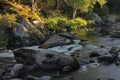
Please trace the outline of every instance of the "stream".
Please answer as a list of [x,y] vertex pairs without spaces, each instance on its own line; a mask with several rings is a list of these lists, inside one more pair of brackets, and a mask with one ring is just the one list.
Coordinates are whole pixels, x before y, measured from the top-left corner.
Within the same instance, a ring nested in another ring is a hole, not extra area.
[[[70,55],[74,52],[79,56],[78,59],[80,61],[85,61],[89,60],[89,56],[90,52],[95,51],[96,51],[101,54],[107,53],[110,48],[113,47],[119,47],[120,49],[120,39],[115,38],[111,38],[108,36],[103,36],[101,37],[96,37],[89,39],[87,40],[89,41],[85,41],[81,42],[80,40],[74,40],[74,44],[71,45],[59,46],[51,48],[48,49],[51,50],[52,50],[64,53],[68,55]],[[115,65],[115,64],[106,65],[104,64],[100,64],[96,61],[93,63],[87,64],[83,64],[82,63],[81,68],[78,69],[78,70],[67,73],[62,73],[60,77],[54,77],[54,79],[52,80],[61,80],[65,77],[73,76],[75,79],[76,80],[97,80],[99,78],[111,78],[116,80],[120,80],[120,68],[116,66]],[[7,50],[0,52],[0,68],[4,67],[7,64],[15,63],[14,56],[11,50]],[[39,72],[34,73],[35,75],[40,76],[46,73],[41,71]],[[32,49],[34,48],[36,48],[39,46],[33,46],[31,47],[27,47]],[[85,45],[80,45],[80,44],[84,44]],[[53,73],[55,73],[54,71]]]

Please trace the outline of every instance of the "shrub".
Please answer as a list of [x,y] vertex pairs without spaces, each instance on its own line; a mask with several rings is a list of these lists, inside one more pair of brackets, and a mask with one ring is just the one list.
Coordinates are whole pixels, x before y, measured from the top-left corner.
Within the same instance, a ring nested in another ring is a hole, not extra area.
[[63,28],[64,29],[65,28],[70,30],[74,30],[79,29],[82,27],[86,27],[87,25],[87,24],[86,20],[85,20],[81,18],[77,18],[70,20],[69,20],[65,17],[54,17],[56,18],[52,17],[52,18],[49,17],[46,21],[46,27],[50,30],[54,31],[58,31],[62,29]]
[[64,17],[59,17],[61,18],[58,18],[57,26],[61,27],[65,26],[63,27],[67,26],[68,20],[68,19]]
[[74,30],[79,29],[82,27],[88,26],[87,25],[87,24],[86,20],[85,20],[81,18],[74,18],[76,19],[69,20],[68,23],[69,27]]
[[16,19],[16,16],[13,14],[9,14],[1,15],[0,13],[0,27],[2,27],[4,29],[14,27]]
[[75,30],[77,27],[78,26],[74,20],[69,20],[68,23],[68,27],[70,27],[70,29]]
[[47,26],[46,27],[51,30],[55,30],[57,26],[57,22],[58,20],[54,18],[48,18],[47,22]]
[[82,26],[87,26],[87,24],[86,20],[85,20],[81,18],[75,18],[75,23],[76,21],[77,25]]

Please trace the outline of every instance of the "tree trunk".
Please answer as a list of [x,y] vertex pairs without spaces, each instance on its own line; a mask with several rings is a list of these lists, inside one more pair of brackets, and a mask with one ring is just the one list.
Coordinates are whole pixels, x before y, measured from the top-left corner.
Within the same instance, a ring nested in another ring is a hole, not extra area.
[[77,12],[77,7],[75,6],[73,6],[73,20],[76,16]]
[[32,0],[32,12],[35,12],[37,7],[37,0]]

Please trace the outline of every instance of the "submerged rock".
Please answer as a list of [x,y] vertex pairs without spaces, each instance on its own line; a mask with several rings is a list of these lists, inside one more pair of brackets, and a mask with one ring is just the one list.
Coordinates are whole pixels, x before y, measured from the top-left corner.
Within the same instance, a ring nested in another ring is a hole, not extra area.
[[26,79],[27,80],[52,80],[52,77],[50,76],[45,76],[39,77],[35,77],[31,75],[28,75]]
[[74,70],[79,68],[79,64],[77,60],[73,59],[71,56],[65,55],[65,54],[50,50],[44,49],[20,49],[13,51],[13,52],[15,56],[16,61],[24,64],[32,64],[30,65],[36,64],[40,67],[39,68],[43,69],[47,69],[52,70],[50,69],[55,70],[60,70],[67,71]]

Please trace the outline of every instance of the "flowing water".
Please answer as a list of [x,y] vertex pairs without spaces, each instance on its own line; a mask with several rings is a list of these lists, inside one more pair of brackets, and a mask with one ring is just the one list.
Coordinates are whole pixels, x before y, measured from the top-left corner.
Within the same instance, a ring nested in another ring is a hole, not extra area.
[[[59,52],[66,53],[68,55],[74,53],[72,52],[77,52],[80,57],[77,59],[80,61],[84,61],[85,59],[85,61],[89,60],[89,53],[93,51],[97,51],[101,54],[103,54],[107,52],[111,47],[120,47],[120,39],[111,38],[108,36],[104,36],[106,37],[97,37],[84,42],[85,43],[81,43],[81,41],[79,40],[74,40],[74,44],[71,45],[59,46],[51,48],[48,49],[50,50],[54,50]],[[95,63],[87,64],[83,64],[80,69],[68,73],[64,73],[60,74],[62,76],[58,77],[54,77],[54,80],[63,80],[64,77],[72,76],[75,77],[75,80],[96,80],[98,78],[103,78],[101,77],[108,78],[112,78],[116,80],[120,80],[120,69],[113,64],[109,65],[105,65],[97,63],[97,61],[93,62]],[[15,63],[14,56],[11,50],[7,51],[0,52],[0,68],[7,64],[14,63]],[[37,76],[46,75],[56,74],[58,72],[54,72],[46,71],[48,72],[41,71],[39,71],[33,74],[36,74]],[[31,46],[33,47],[28,47],[31,48],[36,48],[39,46]],[[79,43],[84,44],[85,45],[80,45]],[[101,46],[104,46],[104,48],[101,48]]]

